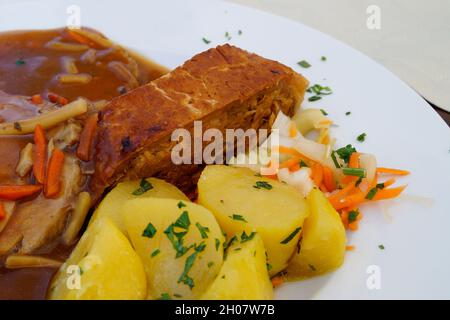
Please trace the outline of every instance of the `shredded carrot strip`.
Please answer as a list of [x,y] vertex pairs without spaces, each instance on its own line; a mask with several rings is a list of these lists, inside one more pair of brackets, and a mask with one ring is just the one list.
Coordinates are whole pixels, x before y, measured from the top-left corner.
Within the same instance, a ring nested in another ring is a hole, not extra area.
[[47,147],[47,143],[46,141],[44,129],[39,124],[35,126],[34,134],[34,138],[35,146],[33,156],[33,173],[36,179],[39,183],[43,184],[45,179],[45,171],[47,151],[46,152]]
[[319,121],[318,124],[321,125],[330,125],[334,122],[332,120],[328,119],[323,119]]
[[293,165],[289,167],[289,169],[292,173],[293,172],[300,170],[300,166],[298,162]]
[[36,94],[32,96],[31,97],[31,101],[32,103],[37,105],[42,103],[43,101],[43,99],[41,95],[40,94]]
[[0,188],[0,199],[5,200],[9,200],[13,201],[17,200],[36,194],[36,193],[41,191],[42,187],[41,185],[1,185]]
[[60,149],[55,148],[52,152],[49,162],[47,170],[47,177],[44,189],[44,195],[48,198],[54,197],[58,195],[61,187],[61,174],[64,162],[64,154]]
[[277,277],[273,277],[271,280],[273,287],[275,288],[281,285],[285,282],[284,278],[281,276],[275,276]]
[[364,201],[366,194],[360,191],[354,194],[350,195],[349,195],[344,198],[340,200],[331,202],[333,206],[336,210],[339,210],[347,207],[356,206],[364,202]]
[[348,194],[355,188],[354,183],[353,183],[346,185],[344,188],[333,194],[329,197],[328,198],[329,201],[333,203],[344,197]]
[[312,179],[316,185],[320,187],[321,183],[322,185],[323,177],[323,168],[320,164],[316,163],[311,167],[312,171]]
[[360,154],[357,152],[353,152],[350,157],[348,165],[349,168],[359,168],[359,160]]
[[292,158],[287,160],[280,163],[279,168],[289,168],[299,163],[301,159],[296,157],[294,157]]
[[332,169],[327,166],[323,166],[323,181],[326,188],[330,193],[336,189],[336,184],[334,178]]
[[392,178],[390,179],[386,180],[388,181],[383,182],[385,188],[386,188],[392,185],[396,182],[396,179]]
[[80,139],[76,154],[77,154],[78,158],[84,161],[89,161],[91,158],[91,152],[94,139],[97,127],[98,115],[94,114],[88,118],[82,131],[80,137]]
[[291,137],[295,137],[297,134],[297,129],[295,124],[296,123],[292,121],[289,128],[289,136]]
[[351,251],[355,250],[355,246],[351,245],[347,245],[346,247],[346,251]]
[[376,171],[377,171],[377,173],[391,174],[394,175],[406,175],[410,174],[410,172],[406,170],[394,169],[390,168],[378,167]]
[[398,187],[387,189],[378,190],[376,194],[374,196],[372,200],[376,201],[377,200],[381,200],[394,198],[400,195],[406,187],[406,185]]
[[3,202],[0,202],[0,220],[4,219],[6,216],[6,210],[5,210]]

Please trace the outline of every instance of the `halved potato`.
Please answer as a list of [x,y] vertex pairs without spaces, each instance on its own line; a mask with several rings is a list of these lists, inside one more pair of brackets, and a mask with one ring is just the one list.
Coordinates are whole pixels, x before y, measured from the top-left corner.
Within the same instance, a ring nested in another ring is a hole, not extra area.
[[204,208],[191,202],[168,199],[147,198],[130,200],[125,203],[123,213],[123,221],[130,239],[134,247],[144,264],[148,283],[148,298],[153,299],[164,297],[188,299],[197,298],[211,283],[219,271],[222,264],[223,254],[223,236],[220,228],[211,212]]
[[314,188],[309,194],[307,198],[311,213],[304,223],[303,235],[300,244],[300,251],[293,256],[287,269],[288,278],[293,280],[305,278],[325,273],[338,268],[343,262],[345,253],[346,239],[345,231],[339,215],[320,190]]
[[141,261],[126,238],[108,218],[98,220],[82,237],[67,261],[61,267],[52,282],[48,295],[50,299],[64,300],[81,299],[144,299],[146,295],[146,279],[144,269]]
[[268,274],[266,263],[266,254],[263,242],[261,238],[258,234],[253,234],[251,239],[247,241],[240,236],[227,250],[226,258],[218,275],[213,283],[202,296],[201,299],[212,300],[226,300],[230,299],[245,300],[258,300],[273,299],[273,287]]
[[123,205],[126,201],[126,200],[151,197],[158,198],[168,198],[189,201],[185,194],[175,186],[160,179],[154,178],[147,178],[146,181],[148,182],[151,189],[144,192],[137,192],[138,195],[133,194],[139,189],[142,180],[138,180],[121,182],[108,193],[95,211],[90,221],[94,221],[98,218],[103,217],[107,217],[111,219],[122,232],[124,232],[124,228],[121,216],[121,212]]
[[300,235],[304,220],[309,214],[306,202],[297,190],[290,186],[271,179],[264,178],[245,168],[239,168],[220,165],[212,165],[205,168],[198,183],[198,202],[213,212],[221,227],[227,235],[241,234],[245,230],[248,234],[256,230],[263,240],[268,256],[269,265],[271,266],[270,275],[274,275],[285,268],[289,259],[295,251]]

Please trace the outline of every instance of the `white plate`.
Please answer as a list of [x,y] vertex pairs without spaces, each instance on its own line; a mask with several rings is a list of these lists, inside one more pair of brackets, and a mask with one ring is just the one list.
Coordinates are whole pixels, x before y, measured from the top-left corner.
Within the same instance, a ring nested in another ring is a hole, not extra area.
[[[341,146],[352,142],[360,151],[374,153],[381,165],[408,169],[413,173],[400,181],[408,184],[405,197],[384,203],[377,203],[363,208],[364,218],[358,232],[349,235],[349,244],[356,246],[356,251],[348,252],[343,267],[332,274],[301,282],[287,284],[275,291],[278,299],[333,299],[450,298],[450,130],[443,121],[423,99],[391,73],[362,54],[327,36],[302,25],[285,19],[247,8],[215,1],[76,1],[6,1],[0,9],[0,30],[61,27],[67,20],[66,8],[74,3],[80,7],[82,24],[98,29],[111,38],[146,55],[169,67],[175,67],[196,53],[226,41],[224,34],[227,30],[232,36],[231,43],[269,58],[279,60],[305,75],[311,82],[330,85],[335,93],[319,101],[303,104],[325,109],[339,126],[332,131]],[[381,289],[371,289],[367,286],[369,266],[376,266],[381,273]],[[295,63],[304,58],[313,65],[308,69],[302,69]],[[355,139],[362,132],[368,133],[365,143],[358,143]],[[202,36],[212,40],[210,46],[203,43]],[[378,244],[384,244],[385,250],[379,250]],[[326,62],[320,60],[321,55],[328,58]],[[345,116],[346,111],[352,111],[351,116]]]

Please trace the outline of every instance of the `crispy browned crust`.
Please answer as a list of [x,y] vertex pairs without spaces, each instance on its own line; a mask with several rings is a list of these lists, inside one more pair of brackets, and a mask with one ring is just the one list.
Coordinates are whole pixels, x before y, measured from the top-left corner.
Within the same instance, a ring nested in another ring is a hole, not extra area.
[[308,81],[288,67],[275,61],[269,60],[229,45],[222,45],[199,54],[168,74],[127,94],[114,99],[109,103],[101,114],[99,123],[98,142],[96,148],[96,172],[92,181],[92,188],[97,195],[107,187],[124,178],[136,178],[151,175],[161,177],[187,190],[192,183],[192,177],[198,170],[198,165],[182,165],[176,166],[170,162],[170,150],[174,144],[170,142],[170,136],[173,130],[179,128],[191,129],[194,120],[203,120],[203,128],[214,127],[223,130],[227,128],[254,128],[269,127],[279,109],[291,116],[296,106],[301,103]]

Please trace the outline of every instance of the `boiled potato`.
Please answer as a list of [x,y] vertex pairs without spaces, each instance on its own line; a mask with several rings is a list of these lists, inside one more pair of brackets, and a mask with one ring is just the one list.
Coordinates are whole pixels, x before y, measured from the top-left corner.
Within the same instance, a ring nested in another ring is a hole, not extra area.
[[248,300],[260,300],[273,298],[273,287],[267,271],[265,250],[263,242],[259,234],[247,235],[254,238],[250,240],[246,241],[240,237],[228,248],[226,257],[219,274],[215,280],[201,298],[209,300],[225,300],[229,299]]
[[219,271],[222,264],[224,239],[220,228],[211,212],[204,208],[191,202],[168,199],[147,198],[130,200],[126,202],[123,208],[123,219],[126,230],[135,249],[143,262],[147,277],[148,289],[148,298],[155,299],[164,297],[188,299],[197,298],[211,283]]
[[90,221],[94,221],[98,218],[103,217],[109,217],[117,226],[124,233],[124,228],[120,212],[125,201],[130,199],[139,198],[155,197],[156,198],[169,198],[188,201],[188,197],[176,187],[160,179],[154,178],[147,178],[146,180],[150,185],[150,190],[143,192],[136,192],[142,194],[134,195],[135,191],[140,189],[141,180],[129,181],[121,182],[107,194],[95,211]]
[[49,299],[127,299],[145,299],[147,288],[144,268],[141,261],[126,238],[109,219],[105,218],[98,221],[83,235],[67,261],[63,264],[54,278],[49,291]]
[[306,202],[302,196],[292,187],[274,180],[261,177],[249,169],[232,167],[221,165],[212,165],[206,167],[202,174],[198,183],[198,202],[213,212],[221,227],[228,236],[245,232],[257,231],[263,240],[268,256],[268,262],[271,267],[269,272],[271,276],[283,270],[287,265],[289,259],[295,251],[300,235],[300,231],[304,220],[309,214]]
[[320,190],[314,188],[309,194],[307,198],[311,213],[309,217],[305,220],[302,238],[300,245],[300,251],[294,255],[287,269],[289,279],[300,279],[322,274],[337,268],[343,263],[345,253],[346,239],[345,231],[339,215]]

